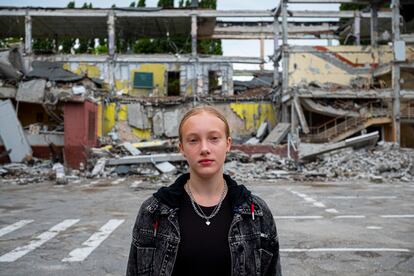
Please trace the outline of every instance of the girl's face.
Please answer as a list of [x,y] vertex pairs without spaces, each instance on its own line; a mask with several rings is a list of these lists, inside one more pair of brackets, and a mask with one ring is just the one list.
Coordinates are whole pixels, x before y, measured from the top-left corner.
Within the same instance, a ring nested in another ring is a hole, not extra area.
[[202,178],[209,178],[217,174],[222,174],[222,167],[224,163],[227,151],[229,151],[231,146],[231,137],[226,137],[225,126],[224,122],[213,114],[206,112],[202,112],[189,117],[182,126],[182,140],[179,145],[180,151],[184,156],[186,158],[190,168],[190,173],[196,174]]

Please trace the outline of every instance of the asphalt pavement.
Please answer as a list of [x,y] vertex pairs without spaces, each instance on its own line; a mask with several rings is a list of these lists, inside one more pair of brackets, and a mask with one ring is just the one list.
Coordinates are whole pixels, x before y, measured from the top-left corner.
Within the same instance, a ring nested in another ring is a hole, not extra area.
[[[336,182],[297,182],[285,180],[257,181],[243,183],[267,202],[275,217],[280,241],[283,275],[414,275],[414,184],[410,183],[372,183],[368,181]],[[132,227],[140,204],[156,190],[157,186],[134,178],[100,179],[82,179],[61,187],[50,182],[19,186],[6,179],[0,179],[0,275],[124,275],[130,246]],[[138,189],[129,188],[134,182]]]

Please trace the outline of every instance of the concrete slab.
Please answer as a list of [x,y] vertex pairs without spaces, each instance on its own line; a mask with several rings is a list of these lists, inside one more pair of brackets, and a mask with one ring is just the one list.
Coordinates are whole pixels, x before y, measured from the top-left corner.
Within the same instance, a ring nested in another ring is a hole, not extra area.
[[151,127],[144,108],[141,104],[137,103],[135,104],[129,104],[127,105],[128,119],[128,124],[131,126],[141,129],[148,129]]
[[5,99],[10,98],[14,98],[16,97],[17,89],[13,87],[0,87],[0,98],[4,98]]
[[166,161],[164,162],[154,164],[155,166],[160,172],[165,173],[175,173],[177,171],[176,167],[169,162]]
[[182,154],[178,153],[172,153],[170,154],[157,154],[147,155],[133,156],[129,156],[121,158],[116,159],[118,158],[109,159],[107,163],[107,165],[115,165],[128,164],[149,163],[153,163],[167,161],[184,161],[185,159]]
[[276,126],[269,134],[262,143],[263,144],[269,144],[276,145],[280,144],[283,139],[285,138],[288,133],[290,129],[290,123],[278,123]]
[[299,146],[299,158],[303,160],[308,159],[312,159],[321,154],[347,147],[354,147],[356,148],[369,145],[375,145],[379,138],[379,131],[374,132],[344,140],[344,141],[334,143],[316,144],[301,143]]
[[0,136],[5,146],[6,150],[11,150],[9,157],[12,162],[21,162],[27,157],[32,155],[32,150],[27,140],[23,129],[17,117],[13,106],[10,100],[0,102]]
[[17,92],[16,97],[16,101],[22,102],[37,103],[43,103],[44,99],[46,83],[46,80],[40,79],[35,79],[30,81],[22,82],[20,83]]
[[124,142],[122,145],[131,155],[136,156],[141,154],[141,151],[134,147],[131,143],[128,142]]

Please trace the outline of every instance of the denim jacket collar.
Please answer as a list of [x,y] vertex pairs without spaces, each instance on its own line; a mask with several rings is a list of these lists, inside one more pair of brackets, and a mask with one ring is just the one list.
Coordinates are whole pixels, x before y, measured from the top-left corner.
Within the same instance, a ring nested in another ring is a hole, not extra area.
[[[184,186],[191,174],[187,173],[177,178],[173,184],[167,187],[163,187],[153,194],[156,200],[153,201],[147,208],[148,212],[153,214],[156,213],[159,215],[167,215],[179,208],[181,199],[185,192]],[[223,176],[228,186],[228,191],[230,200],[234,213],[238,213],[242,215],[251,215],[253,209],[255,216],[263,216],[263,212],[260,204],[257,204],[253,198],[250,191],[243,185],[239,185],[228,175],[224,174]]]

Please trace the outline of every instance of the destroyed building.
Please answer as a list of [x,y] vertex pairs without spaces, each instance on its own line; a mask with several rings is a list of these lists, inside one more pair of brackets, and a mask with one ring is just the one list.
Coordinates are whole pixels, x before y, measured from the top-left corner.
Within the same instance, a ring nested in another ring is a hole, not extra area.
[[[22,153],[43,157],[53,152],[60,152],[68,166],[75,168],[86,162],[87,149],[98,146],[98,140],[109,136],[114,140],[134,142],[177,137],[178,122],[184,112],[196,104],[211,104],[221,110],[230,121],[235,141],[239,143],[276,145],[288,141],[287,150],[292,157],[302,143],[335,143],[362,133],[378,131],[380,139],[406,147],[414,147],[414,93],[412,89],[413,47],[413,20],[407,12],[412,6],[411,1],[325,0],[282,0],[274,10],[252,11],[228,11],[197,9],[121,8],[100,9],[32,8],[0,7],[0,38],[13,37],[24,37],[23,47],[3,51],[0,65],[9,76],[1,76],[0,99],[10,99],[9,107],[0,112],[17,114],[14,125],[21,124],[15,131],[26,128],[26,150]],[[116,47],[116,37],[144,38],[173,37],[178,35],[191,37],[192,53],[150,54],[118,53]],[[95,55],[83,54],[37,53],[33,51],[32,38],[54,37],[58,40],[66,36],[85,38],[106,38],[108,42],[108,54]],[[197,40],[210,39],[251,39],[260,41],[260,57],[205,56],[197,53]],[[303,3],[351,3],[362,5],[365,9],[354,11],[300,11],[294,6]],[[264,42],[267,38],[274,41],[274,53],[269,58],[275,67],[273,71],[265,71]],[[238,71],[233,68],[234,63],[260,64],[260,71]],[[295,46],[290,42],[296,39],[317,41],[317,46]],[[251,82],[233,82],[233,77],[240,75],[256,75]],[[2,126],[10,127],[12,120],[4,120]],[[7,148],[0,145],[4,156]],[[64,130],[57,122],[64,122]],[[269,153],[269,147],[260,150]]]

